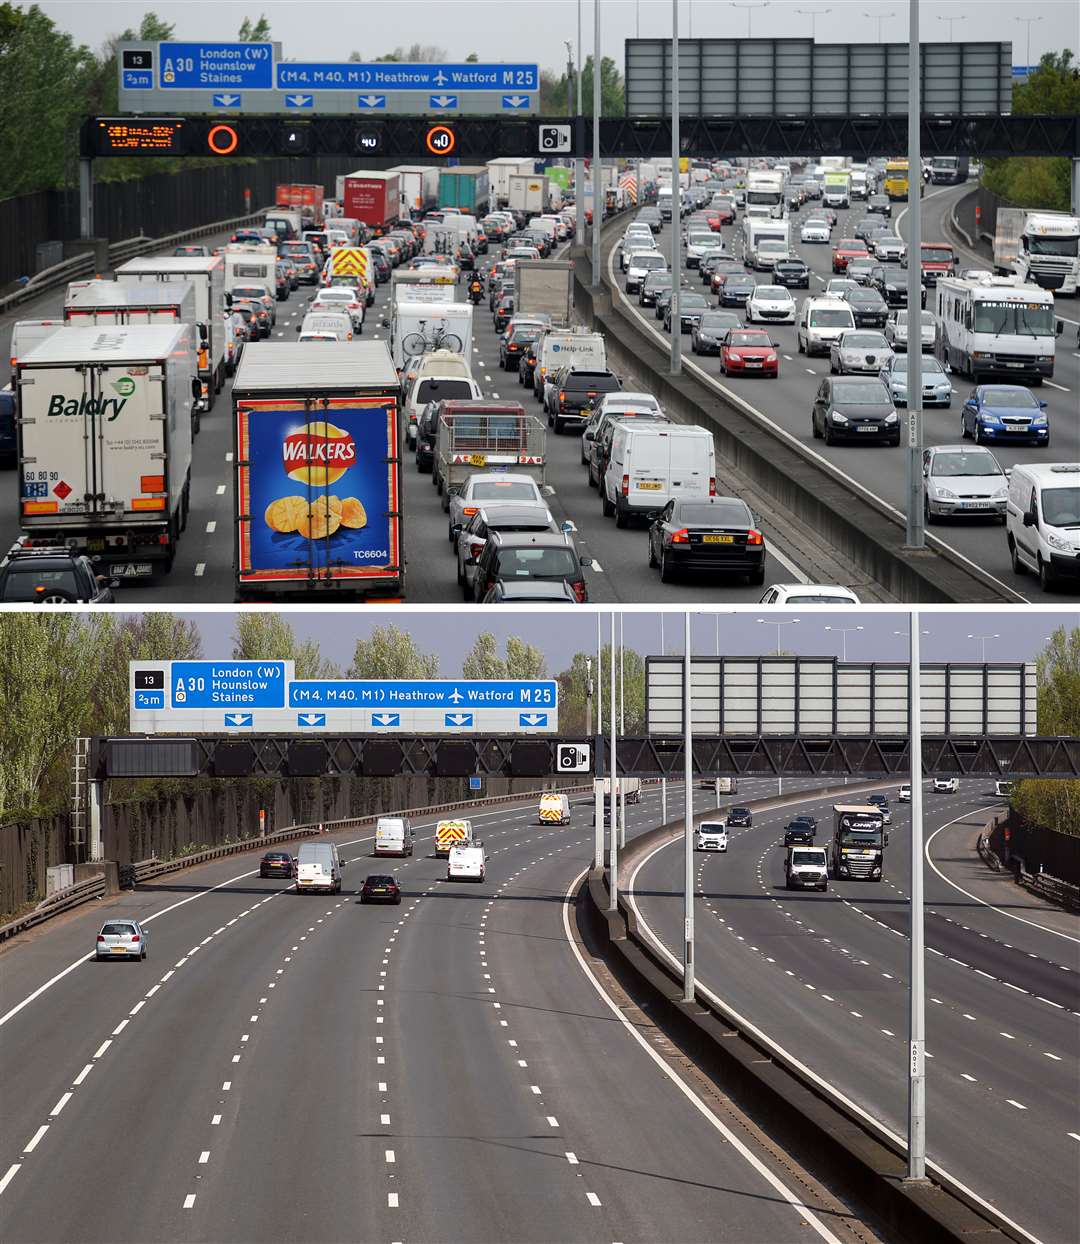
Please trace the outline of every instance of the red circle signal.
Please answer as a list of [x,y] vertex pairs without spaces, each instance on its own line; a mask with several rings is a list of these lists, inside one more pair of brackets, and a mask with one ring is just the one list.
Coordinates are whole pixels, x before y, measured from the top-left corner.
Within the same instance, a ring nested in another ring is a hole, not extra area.
[[440,124],[430,127],[425,138],[425,145],[432,154],[444,156],[451,154],[456,146],[456,136],[454,130],[448,126]]
[[239,138],[237,130],[231,126],[223,124],[216,124],[210,128],[207,137],[207,143],[211,152],[216,155],[228,155],[234,153],[238,146]]

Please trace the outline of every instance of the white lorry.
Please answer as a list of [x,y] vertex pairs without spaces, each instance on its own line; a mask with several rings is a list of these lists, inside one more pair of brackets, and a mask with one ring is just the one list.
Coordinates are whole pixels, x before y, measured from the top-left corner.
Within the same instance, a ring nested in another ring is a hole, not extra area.
[[558,209],[562,202],[561,188],[544,174],[523,174],[511,173],[509,177],[509,189],[508,206],[511,211],[519,211],[529,214],[540,214]]
[[433,166],[411,165],[401,165],[387,171],[398,174],[399,217],[404,219],[421,217],[425,212],[436,207],[438,202],[439,169]]
[[750,172],[745,197],[745,216],[750,217],[763,217],[782,218],[785,213],[785,178],[783,172],[775,171]]
[[193,405],[201,388],[195,372],[194,325],[173,323],[159,326],[65,327],[56,330],[17,363],[15,384],[19,415],[19,456],[22,468],[20,510],[22,531],[35,543],[66,544],[103,559],[117,578],[140,578],[170,568],[189,512]]
[[65,296],[64,317],[66,325],[77,327],[94,327],[106,325],[121,325],[186,323],[193,325],[197,322],[194,287],[187,281],[164,282],[160,284],[134,286],[114,281],[91,280],[70,283]]
[[224,258],[219,256],[174,256],[140,257],[129,260],[116,269],[115,278],[122,283],[190,281],[195,291],[195,310],[198,327],[196,343],[198,358],[198,374],[203,383],[205,408],[210,411],[224,384],[226,367],[224,336]]
[[[757,270],[770,270],[777,261],[790,258],[790,225],[787,219],[767,219],[744,217],[744,262],[751,268]],[[770,246],[762,247],[763,242],[769,242]]]
[[571,321],[573,309],[574,264],[568,261],[534,260],[515,260],[513,271],[515,284],[514,307],[516,316],[548,315],[552,325],[567,325]]
[[934,313],[940,327],[939,343],[942,360],[959,374],[967,375],[978,385],[988,376],[1013,377],[1020,381],[1039,383],[1053,377],[1056,339],[1063,331],[1063,322],[1054,318],[1054,295],[1048,290],[1033,285],[1017,286],[1014,278],[994,277],[983,281],[943,277],[936,282]]
[[[641,791],[642,787],[640,778],[616,778],[616,798],[621,799],[624,795],[626,803],[635,805],[641,803]],[[611,778],[600,779],[604,799],[609,801],[611,794]]]
[[535,176],[535,162],[532,158],[518,157],[503,157],[488,161],[489,190],[492,208],[510,204],[510,179],[512,175]]
[[1067,295],[1076,295],[1080,286],[1080,218],[1057,212],[1032,212],[1016,208],[998,208],[994,241],[994,267],[999,274],[1016,274],[1024,281]]
[[401,300],[394,303],[391,342],[391,352],[395,368],[401,372],[408,358],[439,349],[445,349],[462,354],[471,368],[473,327],[473,308],[472,304],[435,301],[409,301]]

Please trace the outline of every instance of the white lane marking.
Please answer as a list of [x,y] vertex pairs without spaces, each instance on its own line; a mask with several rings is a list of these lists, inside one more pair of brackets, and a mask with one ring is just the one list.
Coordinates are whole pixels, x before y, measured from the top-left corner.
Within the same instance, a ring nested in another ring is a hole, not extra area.
[[232,1064],[236,1064],[240,1062],[241,1056],[238,1054],[232,1056]]
[[1072,391],[1068,388],[1059,384],[1044,378],[1043,384],[1056,390],[1064,392],[1069,392]]
[[389,1114],[380,1114],[380,1124],[384,1126],[390,1125],[391,1120]]
[[962,1078],[972,1083],[977,1083],[976,1078],[972,1076],[967,1073],[961,1073]]
[[139,1001],[129,1012],[129,1016],[134,1016],[146,1005],[145,999]]
[[123,1019],[113,1031],[111,1035],[115,1037],[118,1036],[129,1023],[129,1019]]
[[92,1058],[99,1059],[105,1053],[112,1043],[111,1039],[106,1039],[94,1054]]
[[1014,1099],[1006,1099],[1007,1103],[1011,1105],[1015,1108],[1019,1110],[1025,1110],[1028,1108],[1022,1104]]
[[231,1088],[231,1081],[224,1081],[222,1085],[222,1091],[229,1091]]
[[1069,1132],[1068,1135],[1075,1140],[1080,1141],[1080,1133],[1074,1132]]
[[216,530],[216,520],[209,520],[206,525],[206,534],[213,534]]
[[222,1118],[222,1114],[216,1114],[212,1116],[211,1122],[211,1126],[219,1126],[221,1122]]
[[50,1117],[55,1117],[59,1115],[73,1095],[69,1090],[62,1095],[50,1113]]
[[586,1195],[590,1205],[597,1207],[601,1207],[601,1202],[598,1196],[592,1192],[587,1192]]
[[185,1209],[189,1209],[193,1207],[196,1199],[196,1194],[188,1194],[184,1200],[182,1208]]
[[380,1081],[378,1084],[378,1091],[384,1093],[388,1091],[387,1082]]
[[1043,1051],[1043,1056],[1055,1061],[1062,1061],[1061,1057],[1047,1051]]
[[148,999],[152,997],[159,991],[161,987],[160,983],[153,986],[144,996]]
[[224,495],[226,491],[226,485],[222,484],[223,485],[218,485],[216,491],[217,495]]
[[225,453],[225,462],[232,462],[234,457],[233,453],[234,452],[230,451]]
[[971,810],[941,826],[928,837],[924,849],[925,858],[936,874],[952,888],[983,906],[995,911],[999,914],[1054,935],[1076,944],[1080,944],[1080,938],[1051,928],[1036,921],[1015,915],[983,900],[949,879],[936,865],[931,857],[931,846],[936,835],[968,816],[992,810],[998,804],[989,806]]
[[10,1166],[8,1170],[0,1181],[0,1195],[2,1195],[20,1168],[21,1170],[21,1163],[15,1163]]
[[547,1116],[547,1120],[546,1120],[550,1127],[556,1128],[560,1127],[557,1118],[554,1116]]
[[573,1152],[567,1151],[565,1155],[569,1164],[572,1165],[578,1165],[579,1163],[578,1159]]
[[703,1116],[765,1181],[771,1185],[813,1228],[821,1238],[833,1244],[840,1244],[839,1240],[794,1193],[748,1149],[738,1137],[716,1116],[705,1102],[667,1064],[628,1020],[616,1003],[609,997],[583,957],[573,936],[569,923],[572,895],[586,874],[582,872],[572,880],[564,895],[562,915],[565,937],[580,968],[599,996],[625,1030],[694,1108]]
[[391,1192],[387,1194],[387,1198],[388,1208],[399,1208],[399,1194]]
[[33,1152],[49,1128],[48,1123],[40,1126],[32,1138],[24,1148],[23,1153],[28,1154]]
[[201,577],[205,574],[206,564],[205,562],[200,562],[195,565],[194,574],[197,577]]
[[208,1164],[210,1156],[210,1151],[202,1151],[200,1155],[198,1160],[199,1164]]
[[387,1164],[394,1164],[396,1161],[395,1151],[391,1149],[387,1149],[385,1152],[385,1160]]
[[93,1068],[94,1064],[88,1062],[73,1081],[73,1086],[77,1086],[81,1085],[89,1073]]

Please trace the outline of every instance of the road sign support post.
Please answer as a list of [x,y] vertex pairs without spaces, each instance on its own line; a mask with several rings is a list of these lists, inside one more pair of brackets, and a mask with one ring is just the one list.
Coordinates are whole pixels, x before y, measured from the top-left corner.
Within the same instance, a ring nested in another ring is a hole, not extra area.
[[661,792],[661,825],[667,824],[667,778],[663,776],[660,780]]
[[920,549],[925,545],[923,502],[924,484],[922,472],[922,309],[921,230],[922,165],[921,158],[921,76],[919,22],[919,0],[909,0],[908,149],[908,299],[907,399],[905,409],[907,427],[901,433],[907,444],[907,506],[906,543],[909,548]]
[[672,268],[670,371],[672,375],[679,375],[682,369],[681,350],[681,321],[680,298],[681,262],[681,181],[680,177],[679,42],[678,19],[679,0],[672,0],[672,19],[673,25],[671,83],[672,183]]
[[[583,252],[586,243],[585,222],[585,164],[583,154],[585,150],[585,121],[583,112],[582,57],[582,2],[578,0],[577,13],[578,24],[577,33],[577,71],[576,75],[577,97],[577,106],[575,120],[575,149],[577,156],[575,163],[575,200],[576,228],[575,232],[576,246]],[[566,110],[570,112],[570,101],[568,97]]]
[[909,1007],[909,1069],[908,1152],[908,1180],[925,1180],[925,1131],[926,1121],[925,1080],[925,1009],[923,875],[923,818],[920,635],[918,614],[912,611],[909,615],[910,655],[909,704],[911,771],[911,853]]
[[602,111],[601,76],[601,0],[594,0],[595,23],[594,28],[593,117],[592,168],[593,203],[592,238],[591,285],[595,290],[600,284],[600,244],[603,207],[601,179],[602,171],[600,133],[600,119]]
[[102,819],[103,793],[104,782],[100,780],[90,780],[87,785],[87,794],[89,817],[89,856],[90,862],[98,862],[104,859],[103,846]]
[[684,615],[683,723],[684,733],[684,914],[683,995],[684,1002],[693,1002],[695,995],[694,942],[693,810],[693,767],[691,701],[691,635],[690,614],[688,610]]
[[1080,216],[1080,158],[1075,158],[1072,160],[1071,171],[1072,175],[1071,182],[1071,211],[1074,216]]
[[[615,709],[616,700],[615,647],[615,614],[612,610],[610,625],[609,667],[610,671],[609,697],[610,745],[609,785],[609,814],[610,826],[609,849],[609,911],[617,911],[618,873],[617,802],[616,790],[618,769],[617,760],[617,735],[618,719]],[[601,815],[601,829],[604,820]]]
[[79,157],[79,216],[80,238],[87,239],[94,236],[93,202],[93,158]]

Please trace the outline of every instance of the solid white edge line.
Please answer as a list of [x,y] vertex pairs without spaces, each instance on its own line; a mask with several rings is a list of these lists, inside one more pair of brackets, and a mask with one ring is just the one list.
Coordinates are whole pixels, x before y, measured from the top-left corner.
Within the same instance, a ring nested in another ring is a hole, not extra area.
[[[873,1130],[885,1136],[906,1155],[907,1140],[845,1096],[831,1083],[824,1079],[699,981],[697,990],[715,1004],[736,1023],[743,1026],[748,1033],[812,1081],[823,1093],[827,1099],[832,1098],[863,1120]],[[1038,1237],[1029,1232],[942,1167],[928,1158],[925,1165],[945,1183],[958,1189],[994,1216],[999,1218],[1034,1244],[1045,1244]],[[651,928],[638,909],[633,891],[637,874],[653,856],[666,847],[678,842],[677,838],[657,847],[635,867],[625,893],[643,932],[661,954],[681,973],[682,965]]]
[[979,898],[945,876],[933,861],[930,852],[932,842],[938,834],[973,813],[988,811],[999,805],[994,805],[970,810],[941,826],[928,836],[924,846],[924,854],[927,862],[941,880],[958,892],[999,914],[1077,944],[1080,944],[1080,938],[1048,927],[1031,920],[1015,915]]
[[817,1217],[796,1194],[792,1191],[718,1118],[704,1101],[678,1076],[636,1030],[613,1000],[607,994],[580,952],[569,925],[569,914],[573,905],[573,893],[587,875],[587,870],[583,870],[571,882],[564,895],[562,910],[565,937],[581,970],[605,1004],[625,1030],[693,1106],[758,1174],[777,1191],[790,1206],[804,1216],[822,1239],[834,1244],[840,1244],[839,1239]]

